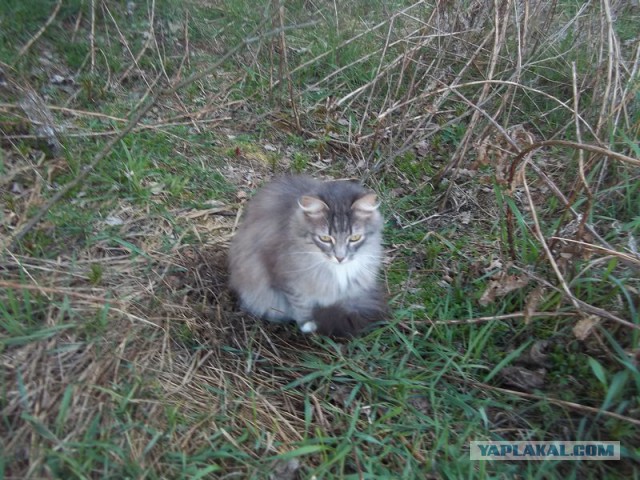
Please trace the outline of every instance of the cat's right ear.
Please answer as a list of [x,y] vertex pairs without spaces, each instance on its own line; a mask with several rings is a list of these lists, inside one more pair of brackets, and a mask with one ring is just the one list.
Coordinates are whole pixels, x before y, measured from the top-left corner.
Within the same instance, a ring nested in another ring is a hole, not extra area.
[[380,204],[375,193],[368,193],[355,201],[352,206],[352,209],[360,213],[361,215],[366,216],[370,215],[377,210]]
[[303,196],[298,199],[298,204],[305,214],[311,216],[316,216],[321,214],[329,208],[322,200],[316,197],[308,196]]

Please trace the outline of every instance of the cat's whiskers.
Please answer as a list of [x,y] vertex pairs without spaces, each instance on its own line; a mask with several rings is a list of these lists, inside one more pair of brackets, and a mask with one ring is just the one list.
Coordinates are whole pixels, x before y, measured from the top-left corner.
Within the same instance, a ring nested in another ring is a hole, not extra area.
[[334,268],[338,271],[343,264],[350,273],[350,275],[360,274],[367,273],[373,275],[377,274],[377,270],[371,267],[367,264],[355,260],[350,262],[338,264],[334,264]]
[[315,268],[321,265],[326,262],[324,260],[320,260],[320,261],[301,269],[289,270],[285,270],[284,273],[289,273],[287,274],[294,273],[299,273],[314,269]]
[[377,260],[382,258],[382,255],[380,254],[369,254],[360,252],[356,252],[355,256],[362,258],[373,258]]
[[319,251],[315,250],[317,251],[301,251],[287,252],[286,251],[285,256],[292,255],[314,254],[320,254],[324,253]]
[[379,273],[377,270],[367,267],[363,266],[362,265],[361,269],[370,275],[375,276],[377,277]]

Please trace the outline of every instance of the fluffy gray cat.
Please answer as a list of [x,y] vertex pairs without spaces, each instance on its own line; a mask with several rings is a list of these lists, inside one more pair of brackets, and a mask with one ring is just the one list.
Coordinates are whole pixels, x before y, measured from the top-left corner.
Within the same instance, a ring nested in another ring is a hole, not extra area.
[[242,221],[232,241],[230,251],[230,285],[239,296],[242,306],[245,310],[273,322],[296,321],[303,332],[343,337],[351,337],[374,322],[384,320],[387,315],[386,299],[376,280],[382,258],[381,235],[383,221],[375,194],[363,188],[359,183],[350,181],[335,181],[321,182],[305,176],[288,176],[276,180],[266,185],[249,201]]

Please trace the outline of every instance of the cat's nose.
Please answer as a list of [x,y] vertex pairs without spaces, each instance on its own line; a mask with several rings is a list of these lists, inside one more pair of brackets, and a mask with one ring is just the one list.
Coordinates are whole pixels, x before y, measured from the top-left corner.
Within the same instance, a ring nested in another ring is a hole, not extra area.
[[342,263],[345,259],[347,257],[343,256],[340,256],[336,255],[335,257],[338,262],[338,263]]

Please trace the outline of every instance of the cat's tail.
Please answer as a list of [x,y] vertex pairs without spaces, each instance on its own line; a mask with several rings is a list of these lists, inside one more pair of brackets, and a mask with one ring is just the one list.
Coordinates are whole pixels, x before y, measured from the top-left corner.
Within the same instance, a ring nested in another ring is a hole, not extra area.
[[325,307],[314,307],[312,314],[315,332],[328,336],[343,338],[351,338],[371,328],[374,324],[386,321],[389,317],[389,311],[386,300],[386,296],[380,291],[366,293],[360,297],[347,300]]

